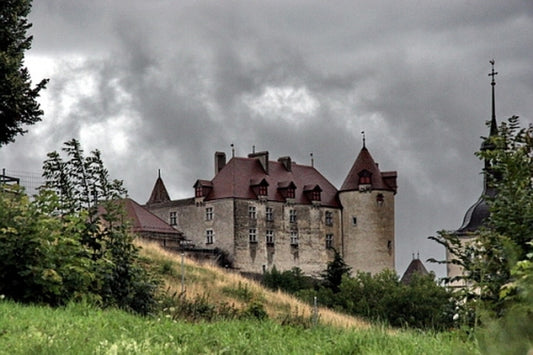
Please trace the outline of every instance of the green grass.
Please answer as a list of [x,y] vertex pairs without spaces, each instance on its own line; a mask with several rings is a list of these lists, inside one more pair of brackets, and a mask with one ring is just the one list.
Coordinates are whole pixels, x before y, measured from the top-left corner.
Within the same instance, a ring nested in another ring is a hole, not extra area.
[[461,341],[459,337],[451,333],[431,333],[404,331],[392,332],[388,329],[377,327],[362,330],[344,329],[328,326],[320,326],[311,329],[283,326],[273,321],[258,321],[248,320],[208,323],[173,322],[167,319],[144,318],[113,309],[102,310],[81,304],[72,304],[64,308],[55,309],[47,307],[25,306],[4,300],[0,302],[0,354],[462,354],[477,354],[475,344]]

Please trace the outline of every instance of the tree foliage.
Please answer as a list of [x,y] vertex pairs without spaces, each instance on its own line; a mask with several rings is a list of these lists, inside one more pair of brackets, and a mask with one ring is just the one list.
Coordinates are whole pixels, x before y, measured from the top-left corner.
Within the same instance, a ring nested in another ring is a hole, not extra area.
[[26,34],[31,25],[27,19],[31,6],[31,0],[1,0],[0,5],[0,132],[0,146],[14,141],[14,137],[26,133],[22,125],[30,125],[40,121],[43,113],[39,104],[36,100],[41,90],[45,88],[48,81],[47,79],[42,80],[32,89],[30,74],[24,64],[24,52],[30,49],[33,37]]
[[45,179],[43,190],[54,190],[58,195],[60,200],[54,213],[62,217],[82,213],[87,216],[81,232],[81,243],[89,249],[90,257],[94,263],[94,271],[98,278],[93,287],[94,292],[100,296],[104,305],[118,306],[124,308],[129,308],[142,313],[148,313],[153,306],[154,300],[155,283],[138,263],[138,250],[133,244],[134,235],[129,232],[130,226],[123,207],[122,200],[126,195],[126,191],[121,180],[111,180],[97,149],[86,157],[77,140],[73,139],[62,148],[68,159],[64,160],[58,152],[51,152],[43,165],[43,175]]
[[497,135],[486,138],[484,146],[491,148],[482,150],[475,155],[487,162],[488,169],[484,171],[486,181],[497,193],[493,196],[485,196],[490,211],[490,215],[483,228],[473,234],[467,242],[454,233],[440,232],[438,236],[430,238],[443,245],[455,259],[444,261],[458,265],[464,270],[464,274],[448,281],[462,280],[468,287],[464,289],[467,300],[474,300],[480,306],[498,316],[504,315],[508,301],[512,300],[518,289],[512,286],[517,277],[512,271],[518,263],[525,260],[533,251],[532,242],[533,220],[533,127],[521,128],[518,117],[514,116],[500,124]]
[[63,221],[53,215],[53,210],[57,203],[57,196],[49,192],[43,192],[32,201],[20,190],[11,189],[10,192],[0,191],[0,294],[19,301],[45,303],[57,306],[71,300],[76,300],[89,294],[90,286],[95,277],[90,260],[84,257],[89,254],[80,241],[80,236],[84,223],[84,214],[65,216]]
[[328,262],[326,270],[323,272],[322,276],[326,287],[330,289],[335,293],[338,292],[344,275],[349,275],[351,271],[351,267],[348,266],[338,251],[334,250],[334,259],[330,262]]
[[134,236],[129,232],[129,224],[121,200],[126,194],[121,181],[110,180],[98,150],[85,157],[78,141],[72,140],[65,143],[63,150],[67,157],[65,161],[58,152],[49,153],[43,166],[45,181],[37,196],[32,201],[21,192],[2,192],[0,198],[0,293],[17,300],[29,302],[42,302],[54,305],[63,304],[71,300],[85,298],[105,306],[116,306],[146,314],[155,306],[155,289],[157,284],[141,266],[138,259],[138,249],[132,244]]

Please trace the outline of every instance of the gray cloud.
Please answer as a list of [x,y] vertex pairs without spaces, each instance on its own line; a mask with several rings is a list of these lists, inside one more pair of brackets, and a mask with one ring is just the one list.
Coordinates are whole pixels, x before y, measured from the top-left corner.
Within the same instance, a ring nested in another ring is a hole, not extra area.
[[[438,230],[459,228],[465,211],[481,194],[481,163],[474,155],[488,129],[483,124],[490,116],[489,59],[497,59],[497,112],[499,121],[514,114],[520,115],[524,124],[532,123],[533,68],[530,63],[533,52],[533,7],[529,1],[419,2],[376,1],[372,3],[348,1],[329,3],[318,1],[221,2],[197,1],[108,1],[74,2],[66,0],[35,2],[31,17],[35,39],[30,56],[52,60],[56,65],[47,71],[52,80],[42,100],[46,110],[43,122],[29,129],[30,133],[0,151],[1,165],[38,170],[46,152],[60,148],[62,142],[76,136],[88,139],[87,149],[100,148],[113,177],[124,179],[132,197],[142,203],[148,198],[159,168],[173,198],[190,197],[195,179],[213,177],[213,153],[218,149],[230,154],[230,144],[234,142],[239,156],[250,152],[254,144],[258,150],[269,150],[272,158],[289,154],[299,163],[309,163],[312,151],[319,171],[339,187],[361,147],[361,131],[366,130],[368,147],[382,169],[399,171],[399,192],[397,196],[397,271],[402,274],[413,253],[420,251],[422,258],[442,257],[443,251],[425,238]],[[116,138],[118,132],[127,138],[125,144]],[[443,268],[427,265],[442,274]]]

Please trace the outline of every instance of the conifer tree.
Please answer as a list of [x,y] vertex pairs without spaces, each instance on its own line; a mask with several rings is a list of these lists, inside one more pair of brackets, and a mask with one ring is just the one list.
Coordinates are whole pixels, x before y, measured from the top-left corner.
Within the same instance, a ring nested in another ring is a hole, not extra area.
[[13,142],[16,136],[27,132],[22,126],[30,125],[40,121],[43,113],[39,104],[36,100],[41,90],[45,88],[48,80],[44,78],[32,89],[30,74],[24,64],[24,52],[30,49],[33,37],[27,35],[27,31],[31,26],[27,19],[31,9],[31,0],[1,0],[0,5],[0,146]]

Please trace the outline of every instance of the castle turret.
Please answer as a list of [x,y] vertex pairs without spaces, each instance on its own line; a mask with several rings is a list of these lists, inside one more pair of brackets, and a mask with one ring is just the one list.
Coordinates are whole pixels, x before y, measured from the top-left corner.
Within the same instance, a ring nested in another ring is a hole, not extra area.
[[165,186],[161,177],[160,171],[158,171],[158,177],[156,181],[152,190],[151,196],[147,202],[148,205],[153,204],[161,203],[170,201],[170,198]]
[[377,273],[385,269],[394,270],[395,263],[394,252],[395,239],[394,224],[394,200],[397,189],[396,179],[398,174],[394,171],[388,172],[381,172],[365,145],[363,140],[363,146],[339,191],[339,197],[342,207],[343,247],[341,251],[345,262],[352,267],[354,271],[361,271]]

